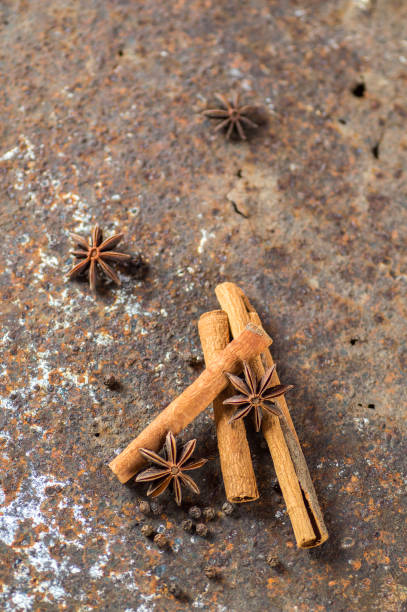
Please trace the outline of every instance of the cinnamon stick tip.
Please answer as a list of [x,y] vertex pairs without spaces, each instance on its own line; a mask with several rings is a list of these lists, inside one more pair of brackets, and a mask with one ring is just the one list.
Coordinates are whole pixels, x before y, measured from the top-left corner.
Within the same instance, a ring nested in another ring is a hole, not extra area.
[[268,339],[269,343],[269,345],[271,345],[273,341],[271,338],[264,330],[250,322],[245,326],[247,330],[260,336],[263,336]]

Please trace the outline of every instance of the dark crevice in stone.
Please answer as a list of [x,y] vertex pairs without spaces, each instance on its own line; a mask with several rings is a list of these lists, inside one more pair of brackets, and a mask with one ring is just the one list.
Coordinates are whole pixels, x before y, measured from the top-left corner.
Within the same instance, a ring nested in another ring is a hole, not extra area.
[[247,220],[248,216],[246,215],[241,211],[240,211],[238,207],[234,201],[231,201],[231,203],[235,212]]

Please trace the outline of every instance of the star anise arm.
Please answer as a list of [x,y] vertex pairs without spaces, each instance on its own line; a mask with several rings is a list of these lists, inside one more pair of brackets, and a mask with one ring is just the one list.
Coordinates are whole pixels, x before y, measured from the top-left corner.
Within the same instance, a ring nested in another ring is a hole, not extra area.
[[260,127],[256,123],[246,116],[245,117],[242,113],[240,116],[240,121],[244,123],[250,127],[254,129]]
[[232,396],[223,401],[223,404],[230,405],[241,406],[239,405],[250,403],[248,396],[244,395],[235,395],[237,396]]
[[176,464],[177,463],[176,459],[177,455],[176,442],[175,438],[172,432],[170,430],[167,434],[165,442],[165,446],[167,457],[167,461],[172,464]]
[[265,390],[262,395],[262,399],[266,400],[270,400],[274,398],[278,397],[284,394],[289,390],[293,388],[293,385],[282,385],[280,384]]
[[253,371],[247,362],[243,361],[243,367],[246,384],[247,384],[252,394],[256,393],[257,382],[256,377]]
[[89,245],[87,241],[81,236],[75,233],[70,233],[71,238],[72,238],[77,245],[81,247],[87,251],[89,250]]
[[238,92],[236,90],[232,95],[232,103],[235,109],[238,109],[239,107],[240,96]]
[[249,396],[250,394],[250,390],[246,383],[240,378],[233,374],[224,372],[229,381],[233,386],[237,390],[241,392],[243,394]]
[[262,405],[263,409],[267,410],[269,412],[278,417],[282,417],[284,415],[283,414],[279,407],[274,404],[275,403],[271,404],[263,403]]
[[229,125],[229,124],[233,126],[233,124],[230,119],[229,117],[223,121],[219,124],[217,125],[214,131],[216,132],[219,131]]
[[191,489],[194,493],[199,494],[200,491],[198,487],[192,478],[182,472],[181,472],[179,476],[184,484]]
[[203,466],[208,460],[204,458],[194,461],[193,461],[188,464],[182,466],[182,471],[187,471],[197,469]]
[[260,408],[256,406],[254,413],[255,431],[257,432],[261,431],[260,430],[262,419],[262,413]]
[[115,261],[127,261],[131,259],[131,256],[128,254],[112,251],[102,251],[99,256],[105,260],[105,259]]
[[178,506],[182,505],[181,504],[182,498],[182,493],[179,478],[174,476],[173,485],[175,500]]
[[147,491],[147,495],[151,495],[152,497],[156,497],[163,493],[167,488],[171,481],[173,477],[172,475],[168,475],[162,482],[157,485],[151,485]]
[[194,440],[191,440],[186,444],[182,450],[180,457],[177,463],[178,467],[181,467],[192,455],[195,449],[196,443],[196,439],[192,439]]
[[268,387],[271,381],[271,379],[276,367],[276,363],[274,365],[266,370],[263,376],[260,381],[259,386],[259,394],[262,394],[264,390]]
[[93,292],[96,290],[96,266],[95,261],[93,258],[90,262],[89,275],[89,281],[90,287]]
[[249,404],[248,405],[239,410],[229,419],[229,423],[231,423],[241,418],[243,418],[248,415],[253,405]]
[[211,118],[224,118],[229,117],[229,114],[227,110],[219,109],[208,109],[203,111],[203,114]]
[[147,482],[162,478],[169,474],[169,468],[165,469],[152,468],[148,468],[137,475],[135,479],[136,482]]
[[215,96],[224,107],[225,109],[230,110],[232,107],[228,100],[221,94],[215,93]]
[[246,140],[246,136],[242,127],[241,122],[243,119],[243,117],[241,117],[235,122],[236,128],[237,130],[239,135],[242,140]]
[[153,451],[144,448],[140,448],[139,451],[142,456],[146,459],[151,461],[168,469],[170,467],[169,466],[168,462],[159,455]]
[[106,263],[105,263],[101,257],[98,258],[98,263],[101,267],[104,273],[114,282],[119,286],[121,285],[121,282],[119,278],[112,268]]
[[105,240],[105,241],[100,244],[99,249],[101,251],[107,251],[112,249],[117,246],[122,239],[124,235],[123,233],[118,233]]
[[231,120],[230,123],[229,127],[226,133],[226,139],[229,140],[231,136],[235,122]]
[[73,267],[67,274],[69,278],[73,278],[76,275],[86,270],[89,265],[90,261],[88,258],[85,260],[80,262]]
[[71,254],[78,258],[84,258],[88,257],[88,251],[80,250],[82,251],[75,250],[70,252],[72,253]]
[[92,231],[92,247],[96,247],[100,245],[100,244],[103,240],[103,232],[98,225],[96,223]]

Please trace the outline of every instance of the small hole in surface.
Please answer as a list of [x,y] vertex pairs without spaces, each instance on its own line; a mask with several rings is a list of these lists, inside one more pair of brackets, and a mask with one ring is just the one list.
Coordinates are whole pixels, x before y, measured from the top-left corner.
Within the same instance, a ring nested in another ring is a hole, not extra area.
[[360,98],[364,97],[366,91],[366,87],[364,83],[364,82],[361,81],[352,87],[351,91],[354,96]]
[[377,144],[373,146],[371,150],[373,155],[376,159],[379,159],[379,143],[377,143]]
[[346,119],[340,118],[338,119],[339,123],[340,123],[344,125],[348,124],[347,123]]
[[359,338],[352,338],[350,341],[350,343],[351,345],[355,345],[359,340]]
[[240,168],[236,173],[236,175],[238,178],[242,178],[242,171]]
[[99,434],[98,432],[94,434],[95,437],[99,437],[100,436],[100,432]]
[[373,403],[369,403],[371,404],[368,404],[368,408],[373,410],[375,409],[375,405]]
[[118,52],[118,54],[119,56],[123,56],[123,51],[121,48]]

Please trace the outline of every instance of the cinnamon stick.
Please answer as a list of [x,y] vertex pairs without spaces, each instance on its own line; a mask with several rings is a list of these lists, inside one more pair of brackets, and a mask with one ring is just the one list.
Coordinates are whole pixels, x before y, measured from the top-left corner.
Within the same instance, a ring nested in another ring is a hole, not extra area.
[[[223,405],[223,401],[233,394],[229,386],[213,400],[213,409],[215,421],[220,463],[227,500],[233,503],[239,503],[253,501],[259,497],[256,480],[253,468],[244,421],[240,420],[230,424],[229,420],[235,409],[231,406]],[[229,342],[229,324],[227,314],[221,310],[215,310],[201,315],[198,325],[199,332],[206,365],[209,366],[219,352],[226,347]]]
[[[280,418],[263,411],[262,430],[270,450],[276,472],[293,528],[298,548],[308,548],[319,546],[328,538],[328,533],[324,524],[323,518],[311,479],[285,399],[281,398],[275,398],[284,416]],[[227,312],[233,338],[252,320],[260,322],[258,315],[241,289],[233,283],[224,283],[216,287],[215,292],[222,308]],[[261,358],[258,356],[249,361],[258,378],[264,374],[264,368]],[[273,363],[271,354],[267,349],[262,353],[268,368]],[[278,385],[278,379],[275,373],[273,383]]]
[[143,447],[157,452],[163,444],[166,435],[170,430],[175,436],[190,423],[212,402],[227,385],[228,381],[223,372],[240,372],[242,360],[249,360],[264,351],[271,342],[270,336],[249,322],[240,335],[236,338],[223,350],[218,353],[216,357],[200,376],[163,410],[127,447],[109,465],[122,483],[126,482],[138,472],[146,463],[139,451]]

